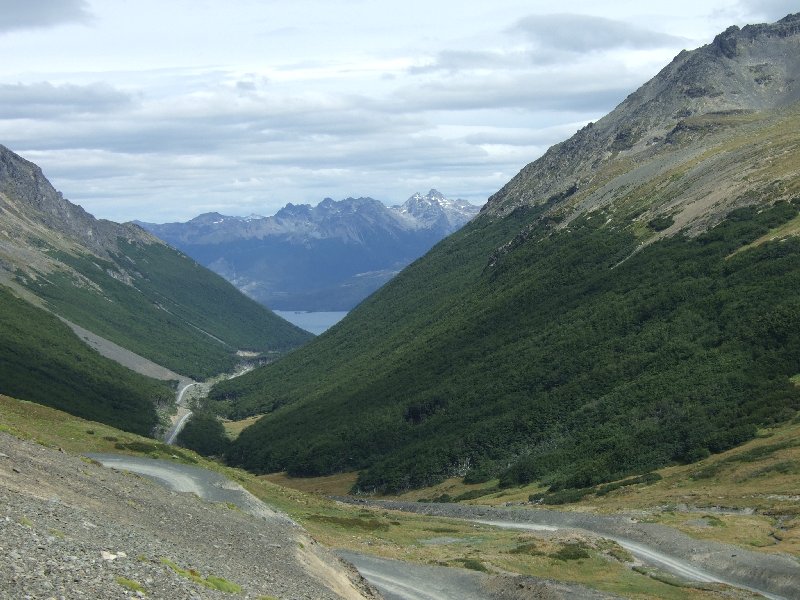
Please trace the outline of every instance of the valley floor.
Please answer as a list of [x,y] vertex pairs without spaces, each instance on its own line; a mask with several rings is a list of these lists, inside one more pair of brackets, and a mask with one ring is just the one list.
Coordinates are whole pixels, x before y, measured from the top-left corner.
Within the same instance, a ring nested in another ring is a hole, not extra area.
[[753,552],[720,543],[697,540],[668,527],[647,523],[639,523],[627,516],[612,516],[587,513],[532,509],[509,509],[442,503],[415,503],[388,501],[374,501],[357,498],[339,498],[356,505],[474,521],[482,524],[523,531],[546,531],[570,530],[591,533],[616,542],[638,559],[677,575],[680,580],[723,584],[749,590],[773,599],[793,599],[800,588],[800,564],[791,557]]

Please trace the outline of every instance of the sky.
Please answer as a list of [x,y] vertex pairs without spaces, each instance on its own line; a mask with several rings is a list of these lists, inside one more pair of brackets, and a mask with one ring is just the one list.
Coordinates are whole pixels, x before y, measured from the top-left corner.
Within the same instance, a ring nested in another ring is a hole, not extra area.
[[611,110],[682,51],[704,45],[729,26],[773,21],[800,9],[800,0],[676,0],[656,3],[627,0],[494,0],[490,2],[467,0],[136,0],[0,0],[0,143],[37,164],[64,196],[100,218],[157,222],[184,221],[204,212],[271,215],[287,203],[314,205],[326,197],[370,196],[391,205],[434,187],[446,195],[480,204],[545,150]]

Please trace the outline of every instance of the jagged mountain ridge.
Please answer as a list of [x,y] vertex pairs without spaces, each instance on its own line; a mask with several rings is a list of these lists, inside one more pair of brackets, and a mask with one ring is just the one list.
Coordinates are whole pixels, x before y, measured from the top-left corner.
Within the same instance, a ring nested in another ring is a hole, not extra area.
[[64,199],[62,194],[54,189],[39,167],[17,155],[4,146],[0,145],[0,206],[2,210],[3,244],[0,248],[0,266],[6,271],[15,268],[25,269],[28,263],[18,258],[17,251],[22,250],[31,239],[45,240],[62,250],[79,247],[87,248],[99,255],[106,257],[118,250],[119,238],[139,243],[158,244],[163,242],[132,224],[120,224],[105,220],[96,219],[81,207]]
[[644,161],[675,146],[675,137],[703,133],[702,128],[691,118],[711,114],[753,113],[789,106],[800,100],[800,64],[797,59],[800,54],[800,12],[772,24],[749,25],[741,29],[734,25],[717,36],[712,43],[692,51],[683,51],[653,78],[627,97],[616,109],[595,123],[591,123],[567,140],[552,147],[541,158],[530,164],[488,200],[482,211],[487,215],[502,216],[521,206],[533,206],[554,200],[560,209],[573,216],[611,202],[620,190],[604,187],[617,173],[605,168],[619,163],[622,157],[633,163]]
[[[240,435],[230,454],[231,461],[256,470],[285,470],[300,476],[359,470],[357,491],[403,490],[466,474],[475,483],[499,476],[503,485],[537,480],[552,489],[581,488],[675,462],[692,462],[751,438],[760,425],[792,418],[800,407],[800,390],[790,382],[800,363],[800,314],[795,297],[800,281],[800,111],[793,74],[800,68],[798,14],[774,24],[727,30],[714,44],[683,54],[605,118],[548,151],[495,195],[477,218],[434,248],[351,313],[338,327],[285,359],[211,391],[220,408],[238,416],[270,412]],[[720,73],[729,81],[752,80],[745,95],[738,85],[720,85]],[[777,71],[771,80],[753,72],[754,63]]]
[[185,223],[154,224],[141,222],[137,223],[229,280],[241,290],[271,308],[287,310],[349,310],[441,239],[461,227],[479,212],[479,207],[462,200],[449,200],[435,189],[425,195],[415,194],[401,205],[390,207],[370,197],[350,198],[338,201],[327,198],[316,206],[288,204],[272,217],[234,217],[213,213],[203,214]]
[[[136,225],[99,220],[66,199],[51,186],[39,167],[0,145],[0,282],[22,297],[48,309],[58,315],[143,356],[184,375],[202,378],[234,367],[237,349],[264,351],[283,350],[307,340],[309,336],[239,293],[234,287]],[[229,312],[219,314],[218,305],[224,304]]]

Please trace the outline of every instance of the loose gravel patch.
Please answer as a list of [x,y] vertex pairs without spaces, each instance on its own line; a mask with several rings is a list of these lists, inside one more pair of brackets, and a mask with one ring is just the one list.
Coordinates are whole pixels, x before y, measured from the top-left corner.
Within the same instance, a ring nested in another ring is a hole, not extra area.
[[[284,600],[295,599],[374,598],[378,596],[354,570],[319,545],[287,517],[265,510],[276,518],[256,517],[230,504],[204,501],[193,494],[172,492],[139,475],[107,469],[94,462],[0,433],[0,599],[107,599],[140,597],[173,599],[258,598],[272,596]],[[220,590],[242,588],[241,594]]]

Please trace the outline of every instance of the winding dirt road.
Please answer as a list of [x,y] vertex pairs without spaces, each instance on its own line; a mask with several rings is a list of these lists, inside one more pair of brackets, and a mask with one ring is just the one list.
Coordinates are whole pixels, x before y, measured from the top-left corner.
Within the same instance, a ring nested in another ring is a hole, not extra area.
[[[608,600],[611,596],[578,585],[524,577],[489,575],[463,569],[431,566],[386,559],[339,550],[339,556],[356,567],[363,577],[389,600],[515,600],[519,598],[545,598],[551,600]],[[300,533],[303,529],[287,516],[270,508],[240,486],[220,474],[198,467],[149,458],[112,454],[88,454],[87,456],[110,468],[141,474],[175,491],[193,493],[208,501],[234,504],[246,512],[272,522],[281,523]]]
[[669,527],[647,523],[638,523],[627,517],[565,512],[524,508],[508,509],[456,504],[433,504],[367,500],[344,497],[336,499],[348,503],[473,521],[500,527],[535,531],[540,530],[576,529],[616,541],[643,562],[657,567],[690,581],[722,583],[755,592],[773,600],[797,600],[800,596],[800,562],[790,556],[759,553],[715,542],[695,539]]
[[183,398],[188,389],[199,384],[197,381],[183,384],[178,392],[176,402],[178,409],[172,426],[167,432],[164,439],[165,443],[172,445],[180,432],[192,415],[192,411],[183,405]]

